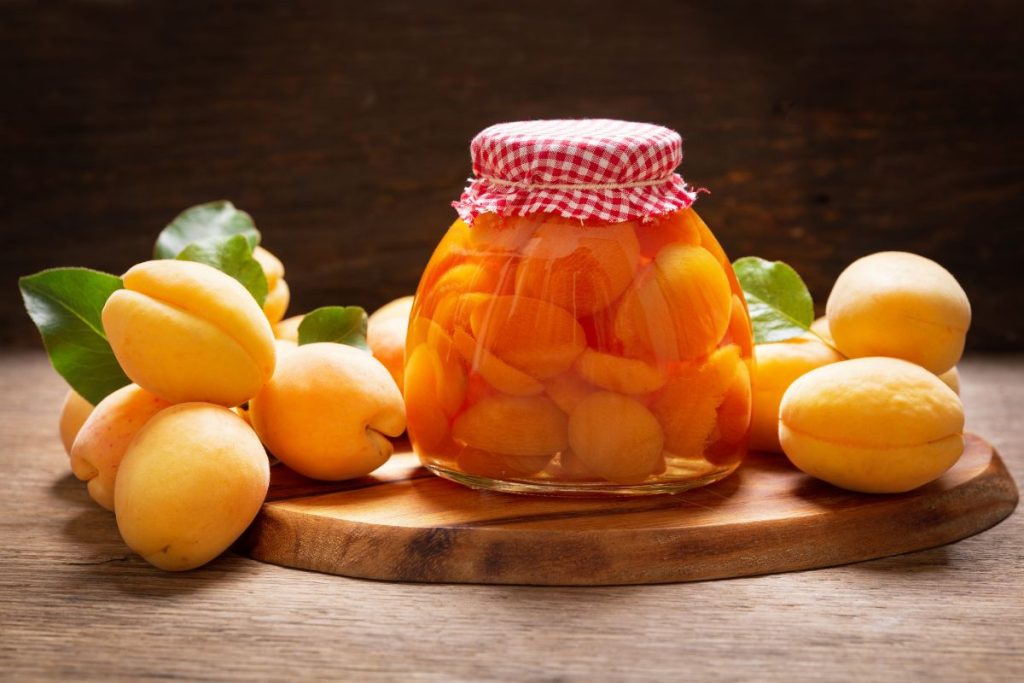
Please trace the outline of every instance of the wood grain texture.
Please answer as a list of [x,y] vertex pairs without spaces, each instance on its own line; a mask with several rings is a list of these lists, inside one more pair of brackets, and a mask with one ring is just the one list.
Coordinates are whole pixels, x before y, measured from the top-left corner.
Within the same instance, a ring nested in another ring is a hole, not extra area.
[[[830,569],[718,581],[667,585],[573,588],[386,583],[274,567],[230,552],[199,571],[169,575],[152,569],[122,545],[112,516],[91,502],[82,483],[72,478],[55,429],[63,387],[40,353],[0,353],[0,639],[0,677],[12,680],[192,680],[527,681],[739,681],[1021,681],[1024,675],[1024,515],[1019,512],[983,534],[931,550]],[[969,430],[990,436],[1017,482],[1024,481],[1024,420],[1024,355],[970,357],[961,366]]]
[[0,343],[36,344],[36,336],[10,284],[15,276],[57,265],[84,265],[119,273],[149,255],[155,233],[184,206],[227,197],[253,213],[270,246],[285,262],[298,313],[323,304],[376,305],[412,290],[433,247],[455,216],[450,206],[469,174],[468,141],[480,128],[498,121],[534,117],[603,116],[655,121],[677,128],[686,137],[683,176],[712,190],[697,206],[733,257],[752,254],[789,261],[806,277],[820,306],[840,270],[857,256],[883,249],[910,249],[939,260],[962,281],[975,307],[972,348],[1021,348],[1024,318],[1004,315],[1022,296],[1018,265],[1024,261],[1024,138],[1018,130],[1024,109],[1023,3],[1004,0],[715,2],[597,1],[486,3],[438,1],[238,3],[81,1],[60,3],[0,2],[0,279]]
[[970,536],[1003,520],[1017,506],[1018,492],[998,455],[984,439],[968,434],[966,450],[958,464],[936,482],[903,496],[873,496],[846,492],[808,477],[777,456],[753,453],[736,473],[716,484],[673,496],[618,500],[553,499],[475,491],[431,475],[411,452],[399,453],[373,475],[344,484],[309,483],[297,488],[295,474],[280,466],[274,468],[269,498],[242,544],[246,553],[260,561],[354,577],[402,581],[584,586],[691,581],[820,568],[930,548]]

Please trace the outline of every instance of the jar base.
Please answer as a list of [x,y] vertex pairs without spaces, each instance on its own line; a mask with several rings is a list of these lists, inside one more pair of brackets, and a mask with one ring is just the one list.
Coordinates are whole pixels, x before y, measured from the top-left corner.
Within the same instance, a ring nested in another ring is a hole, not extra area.
[[695,479],[629,484],[614,484],[607,482],[566,482],[527,480],[498,480],[453,470],[434,464],[424,464],[426,468],[437,476],[477,490],[526,495],[569,498],[618,498],[675,494],[717,482],[731,474],[740,466],[738,462],[723,469]]

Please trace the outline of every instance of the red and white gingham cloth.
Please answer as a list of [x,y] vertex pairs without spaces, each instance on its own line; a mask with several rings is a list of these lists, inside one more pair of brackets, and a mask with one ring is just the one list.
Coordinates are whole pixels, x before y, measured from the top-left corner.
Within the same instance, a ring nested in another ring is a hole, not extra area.
[[675,171],[682,158],[682,140],[678,133],[662,126],[605,119],[539,120],[497,124],[479,132],[471,144],[474,177],[458,202],[452,202],[460,217],[470,225],[479,214],[492,213],[507,216],[549,212],[573,219],[595,219],[611,223],[640,219],[645,223],[655,217],[690,206],[695,200],[698,190],[691,189]]

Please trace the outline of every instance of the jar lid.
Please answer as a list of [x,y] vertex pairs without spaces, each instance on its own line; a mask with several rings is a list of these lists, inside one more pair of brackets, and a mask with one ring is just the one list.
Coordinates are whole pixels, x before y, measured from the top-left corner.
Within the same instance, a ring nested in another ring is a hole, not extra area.
[[547,212],[574,219],[595,219],[612,223],[639,219],[646,222],[656,217],[692,205],[699,191],[689,187],[675,171],[682,159],[682,139],[676,131],[657,125],[605,119],[581,119],[577,120],[542,120],[502,123],[484,129],[471,142],[471,154],[474,175],[458,202],[452,202],[460,217],[470,225],[479,214],[490,213],[508,216]]

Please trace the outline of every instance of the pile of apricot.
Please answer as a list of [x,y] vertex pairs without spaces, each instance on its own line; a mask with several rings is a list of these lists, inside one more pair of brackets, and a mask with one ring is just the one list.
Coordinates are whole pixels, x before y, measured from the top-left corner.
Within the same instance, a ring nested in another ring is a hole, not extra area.
[[962,353],[971,315],[968,298],[953,276],[933,260],[905,252],[881,252],[858,259],[839,276],[829,297],[825,317],[815,322],[810,332],[787,342],[757,345],[752,448],[784,452],[800,470],[846,489],[872,493],[895,493],[909,491],[937,478],[957,461],[964,449],[964,416],[956,367]]
[[[281,322],[289,299],[281,262],[260,248],[256,257],[266,272],[270,294],[263,309],[237,280],[208,265],[180,260],[153,260],[135,266],[122,276],[124,287],[110,295],[102,311],[103,327],[117,361],[133,383],[111,393],[94,408],[72,391],[67,397],[61,419],[61,433],[75,476],[88,482],[89,495],[100,505],[114,511],[120,533],[129,547],[155,566],[171,570],[193,569],[217,556],[241,535],[257,514],[270,485],[268,451],[297,472],[318,479],[342,479],[367,474],[388,459],[393,449],[390,439],[405,430],[405,412],[400,390],[386,367],[367,352],[332,342],[297,345],[293,339],[298,320]],[[284,339],[275,339],[272,323],[276,323]]]
[[651,221],[610,224],[584,223],[546,214],[521,217],[479,216],[470,227],[459,219],[449,230],[426,267],[410,320],[404,380],[410,437],[422,460],[436,471],[473,483],[509,481],[553,487],[604,490],[650,484],[674,484],[679,489],[723,477],[735,468],[745,453],[751,413],[751,329],[741,290],[722,249],[693,209],[685,209]]

